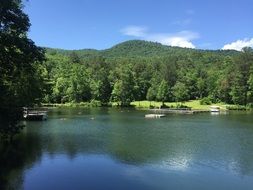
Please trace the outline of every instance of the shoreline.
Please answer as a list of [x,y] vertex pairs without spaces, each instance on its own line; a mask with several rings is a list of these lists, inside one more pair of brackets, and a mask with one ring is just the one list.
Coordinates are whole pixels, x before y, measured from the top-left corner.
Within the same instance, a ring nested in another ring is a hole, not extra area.
[[[222,111],[229,110],[233,110],[248,111],[253,109],[246,106],[229,104],[222,103],[218,103],[209,105],[201,105],[199,100],[189,100],[191,101],[183,102],[184,103],[176,102],[166,102],[164,103],[165,107],[162,107],[162,108],[169,109],[183,109],[188,108],[192,110],[192,111],[197,110],[202,110],[200,111],[209,110],[211,105],[219,106],[221,110]],[[40,107],[57,108],[78,108],[78,107],[82,108],[86,108],[111,107],[122,107],[117,105],[117,103],[114,103],[102,104],[99,102],[88,102],[72,103],[67,103],[62,104],[56,103],[42,103]],[[152,102],[145,100],[143,101],[137,101],[133,102],[128,106],[124,106],[127,108],[132,108],[148,110],[149,109],[156,109],[160,108],[162,104],[162,102],[158,102],[152,101]]]

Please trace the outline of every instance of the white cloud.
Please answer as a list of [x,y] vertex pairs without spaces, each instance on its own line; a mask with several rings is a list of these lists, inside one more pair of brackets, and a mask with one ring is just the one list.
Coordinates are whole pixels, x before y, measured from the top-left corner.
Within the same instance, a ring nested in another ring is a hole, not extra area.
[[161,43],[166,45],[175,46],[187,48],[196,48],[195,44],[194,46],[193,43],[183,38],[179,37],[169,37],[164,39],[163,38],[163,42],[162,40]]
[[249,39],[238,40],[229,44],[223,45],[225,46],[221,49],[226,50],[235,50],[240,51],[243,49],[241,48],[248,47],[253,47],[253,38]]
[[146,27],[138,26],[128,26],[124,28],[121,31],[121,33],[125,35],[137,37],[141,37],[145,36],[146,32],[147,32],[147,28]]
[[158,34],[150,35],[148,39],[146,40],[149,40],[159,42],[165,45],[182,47],[187,48],[196,48],[196,47],[191,41],[195,39],[199,38],[199,34],[194,32],[188,31],[182,31],[177,33],[171,34]]
[[196,48],[196,46],[191,41],[199,38],[199,34],[194,32],[188,31],[183,31],[176,33],[150,33],[146,27],[133,26],[129,26],[125,28],[124,28],[121,30],[122,34],[129,36],[138,37],[145,40],[158,42],[163,44],[165,45],[182,47],[187,48]]

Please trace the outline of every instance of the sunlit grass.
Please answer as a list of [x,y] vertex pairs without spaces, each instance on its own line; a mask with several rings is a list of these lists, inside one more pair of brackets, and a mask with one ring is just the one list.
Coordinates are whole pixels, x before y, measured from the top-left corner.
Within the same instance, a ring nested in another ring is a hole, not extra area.
[[[179,105],[181,105],[189,107],[196,110],[206,110],[210,109],[210,105],[201,105],[199,100],[190,100],[192,101],[180,102],[167,102],[165,103],[167,106],[176,108]],[[80,103],[74,103],[56,104],[43,104],[43,106],[58,107],[101,107],[101,105],[100,104],[96,104],[89,102],[82,102]],[[142,108],[146,109],[150,108],[150,106],[157,108],[159,108],[162,104],[162,102],[148,101],[135,101],[131,103],[131,105],[137,108]],[[226,109],[226,106],[229,106],[222,103],[216,103],[218,104],[213,104],[211,105],[216,105],[221,107],[221,109]],[[113,106],[113,107],[118,105],[118,103],[114,102],[107,106]],[[235,106],[233,105],[228,105],[231,106]]]
[[[190,107],[193,109],[195,109],[206,110],[210,108],[210,105],[201,105],[199,100],[189,100],[191,101],[183,102],[167,102],[165,103],[166,105],[171,107],[171,106],[175,107],[179,104],[181,104],[185,106]],[[162,105],[162,102],[148,101],[135,101],[130,104],[138,108],[149,108],[150,106],[159,107]],[[220,107],[225,109],[226,105],[222,103],[219,103],[215,104],[211,104],[214,105],[220,106]]]

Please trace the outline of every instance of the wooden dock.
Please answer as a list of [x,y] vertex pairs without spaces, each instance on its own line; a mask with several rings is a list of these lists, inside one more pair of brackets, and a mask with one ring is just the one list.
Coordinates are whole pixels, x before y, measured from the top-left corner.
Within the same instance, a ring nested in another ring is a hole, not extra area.
[[171,114],[169,113],[174,114],[189,114],[204,113],[208,113],[211,111],[209,110],[192,110],[188,108],[177,109],[175,108],[169,108],[167,109],[152,109],[148,110],[150,111],[157,114]]
[[23,114],[23,118],[27,120],[40,121],[47,120],[47,111],[43,110],[40,110],[32,108],[22,108],[24,109]]

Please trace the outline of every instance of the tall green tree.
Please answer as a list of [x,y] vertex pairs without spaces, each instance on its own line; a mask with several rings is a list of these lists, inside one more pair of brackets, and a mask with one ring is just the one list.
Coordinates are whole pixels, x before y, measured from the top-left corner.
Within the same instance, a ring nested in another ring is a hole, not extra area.
[[120,105],[123,106],[129,106],[132,101],[134,100],[135,92],[135,82],[132,71],[131,70],[129,66],[122,66],[119,71],[118,69],[119,74],[119,78],[114,85],[112,93],[112,99],[115,101],[120,102]]
[[200,98],[204,98],[202,97],[206,95],[206,83],[204,79],[202,78],[198,78],[196,82],[197,90],[197,97]]
[[76,102],[89,101],[91,98],[90,79],[90,75],[83,66],[74,65],[72,68],[71,73],[71,77],[70,75],[69,80],[70,82],[66,92],[67,93],[68,101],[71,102]]
[[111,94],[112,90],[109,77],[110,72],[109,64],[105,62],[106,61],[102,58],[97,58],[93,61],[95,62],[90,66],[91,74],[91,80],[90,84],[92,96],[92,100],[93,99],[100,101],[103,105],[107,105],[110,99]]
[[244,78],[241,73],[237,72],[231,86],[231,90],[230,94],[232,98],[233,103],[236,104],[242,105],[246,105],[247,101],[247,86],[245,84]]
[[157,100],[162,102],[163,105],[164,103],[164,102],[168,100],[169,91],[169,87],[168,83],[164,80],[162,80],[158,88],[157,94],[156,98],[157,96]]
[[250,74],[248,82],[249,88],[248,87],[247,98],[247,103],[252,104],[253,104],[253,65],[250,70]]
[[0,113],[0,122],[5,124],[0,126],[0,133],[10,138],[22,128],[17,124],[22,113],[20,108],[23,106],[32,105],[37,102],[39,102],[43,92],[43,86],[39,85],[42,83],[39,71],[39,65],[44,59],[44,53],[43,49],[39,48],[26,36],[30,25],[28,16],[22,11],[22,5],[21,0],[1,0],[0,3],[0,100],[1,104]]
[[151,105],[151,101],[155,101],[156,99],[156,95],[157,93],[155,88],[151,86],[148,90],[146,97],[147,100],[150,101],[150,107]]
[[236,62],[235,69],[236,73],[232,84],[231,90],[231,94],[233,102],[236,104],[246,105],[247,103],[247,99],[249,87],[249,81],[251,73],[250,72],[253,65],[253,52],[252,48],[248,47],[245,47],[240,55],[235,58],[235,64]]
[[122,96],[124,92],[123,91],[123,82],[121,80],[117,80],[119,81],[116,81],[113,87],[113,89],[111,95],[111,99],[113,102],[117,102],[118,107],[120,105],[121,105],[122,100]]
[[172,91],[173,89],[173,94],[175,98],[176,101],[179,102],[183,102],[187,100],[188,100],[190,95],[189,94],[188,89],[185,84],[181,82],[177,82],[173,88]]
[[219,80],[217,84],[218,84],[216,90],[217,90],[217,94],[220,101],[230,103],[231,101],[231,83],[225,75],[224,77],[223,77]]
[[73,53],[72,51],[70,55],[69,58],[70,56],[70,61],[73,63],[80,63],[81,61],[80,57],[78,55],[74,50]]
[[[213,102],[217,102],[222,101],[228,103],[232,103],[236,102],[240,104],[250,103],[251,90],[250,69],[253,62],[251,48],[244,48],[242,52],[229,50],[223,51],[209,51],[188,49],[164,46],[160,44],[138,40],[126,42],[115,46],[109,49],[100,51],[94,50],[88,50],[72,51],[78,54],[81,63],[71,58],[71,51],[48,49],[47,55],[48,59],[45,64],[46,72],[47,77],[43,77],[52,84],[48,86],[46,99],[53,102],[61,100],[68,101],[73,101],[80,100],[80,89],[82,80],[89,84],[89,90],[82,91],[91,96],[81,99],[87,101],[94,99],[103,102],[109,101],[109,97],[120,102],[128,102],[134,100],[158,100],[157,97],[159,87],[163,79],[167,82],[169,89],[168,101],[172,101],[176,100],[175,95],[179,99],[187,100],[192,99],[197,99],[205,97],[210,97]],[[88,74],[77,78],[75,77],[74,66]],[[162,101],[163,97],[158,97]],[[174,97],[171,95],[173,90]]]

